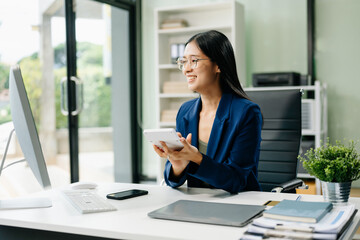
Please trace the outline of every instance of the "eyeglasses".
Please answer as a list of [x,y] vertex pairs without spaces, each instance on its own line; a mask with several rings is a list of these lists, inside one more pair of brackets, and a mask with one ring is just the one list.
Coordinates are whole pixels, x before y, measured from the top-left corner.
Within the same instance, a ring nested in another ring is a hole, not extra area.
[[178,58],[176,62],[177,62],[178,67],[182,72],[183,68],[184,70],[185,64],[190,64],[190,68],[193,69],[195,69],[197,66],[197,62],[200,60],[210,60],[208,59],[199,59],[195,57],[191,56],[189,59],[183,58]]

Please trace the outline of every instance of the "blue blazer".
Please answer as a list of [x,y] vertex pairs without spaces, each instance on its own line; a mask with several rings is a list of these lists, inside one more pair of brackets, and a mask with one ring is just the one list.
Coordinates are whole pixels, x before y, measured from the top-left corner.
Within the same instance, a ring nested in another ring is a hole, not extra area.
[[[231,93],[223,93],[216,114],[212,128],[207,148],[207,153],[203,155],[203,159],[200,165],[190,162],[180,177],[176,178],[172,175],[171,164],[169,161],[166,162],[164,174],[165,182],[170,186],[174,188],[181,186],[187,180],[188,187],[201,187],[205,182],[213,187],[225,190],[231,193],[235,193],[243,191],[260,190],[260,186],[257,177],[257,171],[261,138],[262,118],[260,109],[258,105],[248,100]],[[185,137],[192,132],[192,145],[198,148],[198,134],[199,116],[202,106],[201,99],[197,98],[184,103],[179,109],[176,121],[176,125],[177,131]]]

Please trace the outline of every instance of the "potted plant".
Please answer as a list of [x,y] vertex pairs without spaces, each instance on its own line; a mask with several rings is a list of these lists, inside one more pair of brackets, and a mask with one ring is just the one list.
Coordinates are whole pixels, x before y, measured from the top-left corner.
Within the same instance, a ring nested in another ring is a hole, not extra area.
[[348,145],[344,145],[341,141],[336,141],[336,144],[330,144],[329,139],[328,139],[326,144],[318,148],[308,150],[304,155],[298,157],[309,174],[314,176],[321,181],[324,199],[338,205],[347,204],[351,188],[351,182],[360,178],[360,158],[355,148],[355,144],[353,140],[349,141]]

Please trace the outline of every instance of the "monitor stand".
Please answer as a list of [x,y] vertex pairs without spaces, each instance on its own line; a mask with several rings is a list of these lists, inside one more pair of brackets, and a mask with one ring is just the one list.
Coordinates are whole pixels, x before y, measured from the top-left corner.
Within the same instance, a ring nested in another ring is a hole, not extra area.
[[[52,201],[48,198],[43,197],[41,198],[19,198],[0,200],[0,210],[13,209],[18,209],[37,208],[42,208],[51,207],[52,205]],[[13,132],[14,133],[15,129],[13,129],[10,133],[5,150],[2,161],[0,165],[0,177],[1,175],[2,170],[14,164],[25,161],[25,159],[22,159],[18,161],[16,161],[4,167],[4,164],[6,157],[8,149]]]
[[0,200],[0,210],[19,209],[38,208],[42,208],[51,207],[52,205],[52,201],[48,198],[42,197],[44,198],[18,198],[10,199]]

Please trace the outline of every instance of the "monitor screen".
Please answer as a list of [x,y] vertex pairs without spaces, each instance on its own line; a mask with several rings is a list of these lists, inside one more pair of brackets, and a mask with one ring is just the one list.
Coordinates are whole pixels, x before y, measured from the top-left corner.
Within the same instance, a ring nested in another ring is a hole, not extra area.
[[32,112],[30,106],[26,91],[20,69],[18,65],[11,67],[9,81],[10,101],[11,113],[14,126],[17,137],[21,148],[25,158],[34,175],[39,183],[44,188],[50,188],[51,185],[46,165],[40,143]]

